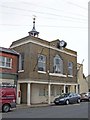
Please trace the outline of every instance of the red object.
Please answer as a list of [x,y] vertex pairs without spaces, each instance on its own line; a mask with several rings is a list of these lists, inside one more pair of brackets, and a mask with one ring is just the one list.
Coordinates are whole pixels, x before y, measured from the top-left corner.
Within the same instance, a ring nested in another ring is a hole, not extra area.
[[18,93],[18,97],[22,96],[21,95],[21,91],[19,89]]
[[15,108],[16,106],[16,88],[10,87],[12,88],[3,87],[1,88],[0,89],[0,110],[2,110],[3,112],[7,112],[11,109],[9,108]]

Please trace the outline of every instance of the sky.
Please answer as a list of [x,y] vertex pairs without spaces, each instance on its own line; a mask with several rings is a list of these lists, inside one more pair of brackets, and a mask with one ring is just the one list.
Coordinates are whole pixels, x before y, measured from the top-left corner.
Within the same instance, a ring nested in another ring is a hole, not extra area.
[[50,41],[58,39],[63,40],[67,42],[67,48],[73,50],[77,52],[77,62],[81,64],[82,62],[83,64],[83,71],[86,77],[88,74],[88,4],[89,0],[0,0],[0,47],[4,47],[9,48],[12,42],[24,37],[28,36],[28,32],[32,30],[33,22],[33,16],[36,16],[36,26],[35,26],[37,31],[40,32],[39,37],[40,38],[45,40]]

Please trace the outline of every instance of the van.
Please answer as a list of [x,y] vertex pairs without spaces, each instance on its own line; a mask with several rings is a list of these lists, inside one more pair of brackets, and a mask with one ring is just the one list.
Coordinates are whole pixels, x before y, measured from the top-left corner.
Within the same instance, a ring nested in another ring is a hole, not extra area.
[[5,85],[1,85],[3,86],[0,86],[0,110],[2,110],[2,112],[6,112],[10,111],[11,108],[16,108],[16,88],[13,86],[8,85],[10,86]]

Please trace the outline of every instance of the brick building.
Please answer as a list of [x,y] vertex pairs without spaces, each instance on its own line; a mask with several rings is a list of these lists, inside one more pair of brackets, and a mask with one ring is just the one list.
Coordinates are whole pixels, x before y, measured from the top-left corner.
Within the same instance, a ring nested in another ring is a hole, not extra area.
[[18,59],[19,55],[16,51],[6,48],[0,47],[0,84],[5,84],[3,83],[7,84],[5,83],[10,84],[15,84],[16,86],[17,82],[17,72],[18,68],[17,70],[18,66]]
[[74,51],[66,48],[60,48],[59,43],[60,45],[60,39],[49,42],[34,36],[38,35],[40,33],[35,30],[35,19],[33,22],[33,27],[32,31],[29,32],[29,36],[27,36],[23,38],[13,42],[10,47],[12,49],[13,49],[19,53],[20,53],[19,62],[18,81],[18,87],[17,85],[18,90],[16,91],[21,91],[21,96],[17,97],[17,102],[18,104],[23,103],[28,104],[26,105],[41,103],[46,103],[51,104],[49,103],[53,102],[54,97],[61,94],[61,93],[72,92],[76,92],[78,91],[77,82],[77,52]]

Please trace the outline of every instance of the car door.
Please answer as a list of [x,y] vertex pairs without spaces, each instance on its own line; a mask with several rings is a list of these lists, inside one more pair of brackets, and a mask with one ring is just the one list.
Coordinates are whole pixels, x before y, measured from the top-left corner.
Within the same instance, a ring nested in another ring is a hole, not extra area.
[[73,97],[74,103],[77,103],[78,97],[79,96],[75,93],[74,92]]
[[69,96],[69,99],[70,103],[74,103],[74,98],[72,92]]

